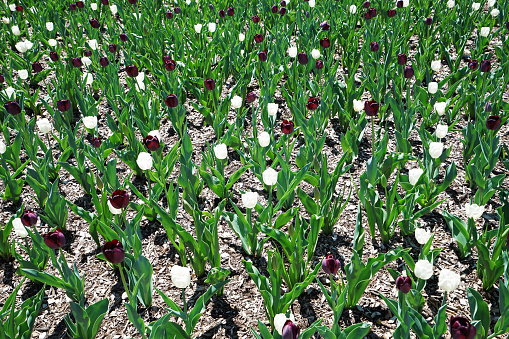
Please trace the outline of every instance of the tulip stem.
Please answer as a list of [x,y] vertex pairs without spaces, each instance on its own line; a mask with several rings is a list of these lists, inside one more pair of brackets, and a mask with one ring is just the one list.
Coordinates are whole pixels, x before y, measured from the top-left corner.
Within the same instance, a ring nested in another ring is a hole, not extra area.
[[445,291],[444,294],[442,304],[443,307],[446,303],[447,301],[447,291]]
[[123,269],[121,264],[118,264],[118,267],[120,272],[121,278],[124,288],[125,291],[127,295],[131,305],[136,309],[137,309],[137,305],[135,304],[134,303],[129,289],[128,288],[123,271]]
[[374,122],[374,118],[373,116],[371,120],[372,134],[372,155],[374,159],[375,153],[375,145],[376,139],[375,135]]
[[152,191],[152,183],[150,177],[148,169],[147,171],[146,169],[145,174],[147,178],[148,186],[148,195],[149,201],[151,201]]

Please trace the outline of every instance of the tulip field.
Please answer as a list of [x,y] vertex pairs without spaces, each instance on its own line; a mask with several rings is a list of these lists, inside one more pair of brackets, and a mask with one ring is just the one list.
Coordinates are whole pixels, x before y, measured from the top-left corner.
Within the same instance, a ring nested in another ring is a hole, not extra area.
[[476,339],[509,338],[509,134],[509,2],[504,0],[259,0],[84,0],[3,0],[0,7],[0,339],[57,338],[151,338],[357,339],[361,338]]

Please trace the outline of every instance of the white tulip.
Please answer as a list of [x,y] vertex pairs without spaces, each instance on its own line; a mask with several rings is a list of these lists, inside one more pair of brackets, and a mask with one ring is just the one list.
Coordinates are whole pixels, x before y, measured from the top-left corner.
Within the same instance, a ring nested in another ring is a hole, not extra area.
[[443,143],[439,142],[431,142],[429,146],[429,153],[431,157],[435,159],[441,156],[443,151]]
[[54,29],[54,23],[52,22],[46,22],[46,24],[45,25],[47,30],[49,31],[53,31]]
[[496,0],[489,0],[488,2],[488,6],[491,7],[492,7],[496,4]]
[[12,222],[13,227],[17,235],[21,238],[26,238],[28,235],[28,233],[20,218],[14,218]]
[[81,58],[82,62],[85,66],[88,66],[92,64],[92,60],[88,57],[85,57]]
[[357,7],[356,5],[352,5],[349,7],[349,11],[351,14],[355,14],[357,11]]
[[242,57],[244,57],[245,51],[246,50],[241,50],[240,53]]
[[409,6],[409,0],[403,0],[403,7],[405,8]]
[[475,220],[481,217],[484,212],[485,208],[484,206],[480,206],[476,204],[472,204],[466,203],[465,206],[465,210],[467,217],[467,218],[471,218]]
[[293,46],[292,46],[290,47],[289,47],[287,52],[290,57],[295,58],[297,55],[298,54],[297,47]]
[[455,1],[453,0],[449,0],[447,3],[447,7],[449,8],[453,8],[455,5]]
[[9,24],[10,22],[10,18],[6,17],[2,17],[2,22],[5,24]]
[[245,35],[243,33],[239,33],[239,41],[241,41],[241,42],[245,40]]
[[434,108],[437,113],[437,114],[441,116],[445,114],[445,112],[447,104],[446,102],[437,102],[434,104]]
[[91,39],[93,40],[88,40],[87,43],[90,47],[93,50],[97,50],[98,46],[98,43],[96,39]]
[[214,152],[216,157],[220,160],[226,159],[228,151],[227,150],[227,146],[223,143],[214,146]]
[[472,3],[472,8],[475,12],[476,11],[480,9],[480,6],[481,4],[477,2],[473,2],[475,3]]
[[495,17],[499,15],[500,11],[498,9],[494,8],[490,13],[492,17]]
[[162,139],[161,135],[159,131],[160,130],[153,130],[149,132],[148,135],[157,137],[157,138],[160,142]]
[[28,78],[29,74],[27,70],[25,69],[18,71],[18,75],[22,80],[26,80]]
[[51,47],[55,47],[57,45],[57,41],[54,39],[50,39],[49,38],[48,43]]
[[317,49],[313,49],[311,53],[313,59],[319,59],[321,56],[321,54],[319,50]]
[[487,37],[489,35],[490,31],[490,27],[482,27],[480,31],[480,35],[483,37]]
[[409,179],[409,183],[412,185],[415,185],[418,181],[421,176],[424,172],[421,168],[415,168],[410,170],[408,175]]
[[16,4],[10,4],[9,7],[10,11],[14,12],[15,10],[16,12]]
[[196,33],[200,33],[203,25],[201,24],[195,24],[194,27]]
[[15,47],[18,51],[19,52],[21,53],[25,53],[28,49],[24,41],[19,41],[21,42],[16,43]]
[[443,290],[447,292],[451,292],[455,290],[456,290],[460,283],[461,279],[460,275],[448,269],[444,269],[440,272],[439,276],[438,287]]
[[19,27],[16,25],[12,26],[11,29],[12,33],[16,36],[19,36],[21,33]]
[[98,7],[97,3],[92,3],[91,5],[91,9],[95,11],[95,9],[96,11]]
[[191,280],[191,276],[189,268],[176,265],[171,268],[170,273],[171,278],[172,282],[177,288],[181,288],[182,289],[187,288],[190,284]]
[[118,215],[122,213],[122,209],[118,209],[112,206],[108,198],[107,204],[110,212],[115,215]]
[[275,185],[277,183],[278,173],[277,171],[270,167],[266,169],[262,174],[263,181],[266,185],[271,186]]
[[82,79],[84,82],[86,78],[86,85],[91,85],[93,83],[94,77],[93,79],[93,74],[86,72],[84,72],[82,76]]
[[281,313],[279,314],[277,314],[274,318],[274,326],[276,330],[280,335],[282,334],[282,330],[287,320],[292,320],[290,321],[295,322],[295,319],[293,314],[290,314],[289,318],[287,318],[285,314]]
[[97,116],[87,116],[82,119],[82,120],[85,127],[89,129],[94,129],[97,125],[98,121]]
[[270,136],[268,132],[264,131],[258,135],[258,141],[260,146],[263,147],[267,147],[270,143]]
[[210,22],[212,23],[208,23],[208,28],[209,32],[215,32],[216,30],[216,23]]
[[6,147],[5,143],[1,140],[0,141],[0,154],[4,154],[6,151]]
[[364,103],[363,101],[354,99],[353,101],[353,105],[354,111],[359,112],[361,112],[364,108]]
[[247,192],[241,195],[242,202],[245,207],[250,209],[254,208],[257,204],[258,197],[258,193],[256,192]]
[[16,98],[16,93],[14,88],[12,87],[7,87],[3,92],[3,94],[7,96],[8,100],[9,99],[15,100]]
[[25,40],[25,46],[27,49],[28,50],[32,49],[33,45],[33,43],[31,41],[27,40]]
[[52,128],[52,124],[50,122],[47,118],[44,118],[37,121],[37,125],[39,129],[42,134],[46,134],[50,132]]
[[439,60],[435,60],[431,62],[431,66],[432,70],[436,72],[440,71],[441,67],[441,61]]
[[447,135],[448,131],[448,125],[440,124],[439,124],[436,129],[435,132],[436,137],[442,139],[440,138],[444,138]]
[[416,228],[414,235],[416,239],[419,244],[423,245],[427,244],[428,240],[431,238],[432,234],[431,232],[426,230],[422,228]]
[[110,11],[111,11],[113,15],[117,14],[118,10],[116,5],[111,5],[110,7]]
[[268,103],[267,109],[269,117],[270,116],[275,116],[277,114],[278,108],[278,104],[274,103]]
[[231,100],[231,107],[235,109],[242,107],[243,100],[242,99],[240,96],[235,95]]
[[136,162],[140,169],[144,171],[145,170],[150,170],[152,167],[153,163],[153,159],[151,155],[149,153],[145,152],[140,152],[137,158]]
[[414,272],[416,276],[416,277],[421,279],[428,280],[433,274],[433,265],[427,260],[419,260],[415,263]]
[[315,0],[309,0],[309,2],[308,3],[311,8],[315,7],[316,3]]
[[428,92],[431,94],[435,94],[438,90],[438,83],[436,82],[430,82],[428,85]]

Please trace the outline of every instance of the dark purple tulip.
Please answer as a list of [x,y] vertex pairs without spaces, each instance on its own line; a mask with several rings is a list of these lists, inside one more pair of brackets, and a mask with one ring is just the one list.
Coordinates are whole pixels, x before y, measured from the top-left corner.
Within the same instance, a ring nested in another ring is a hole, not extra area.
[[255,101],[257,98],[256,94],[254,92],[250,92],[246,94],[246,101],[247,103],[251,103]]
[[506,23],[506,27],[509,31],[509,21],[507,22]]
[[167,71],[172,71],[176,68],[176,64],[174,60],[170,60],[167,62],[165,62],[165,67]]
[[366,9],[370,8],[370,1],[366,1],[363,3],[363,7]]
[[84,54],[86,57],[90,57],[92,55],[92,51],[90,50],[86,50],[85,52],[84,50]]
[[1,73],[0,75],[0,84],[1,84],[5,82],[5,78]]
[[429,17],[424,20],[424,21],[427,26],[431,26],[433,22],[433,21],[432,17]]
[[397,59],[398,64],[401,65],[405,65],[407,62],[407,58],[406,54],[398,54]]
[[73,66],[74,67],[78,68],[82,66],[82,64],[81,57],[76,57],[71,59],[71,63]]
[[321,26],[322,30],[326,31],[330,29],[330,25],[328,23],[326,19],[325,22],[324,20],[321,24],[320,22],[320,28]]
[[164,55],[162,58],[164,64],[165,62],[165,64],[170,62],[174,60],[171,59],[171,56],[167,55]]
[[43,69],[43,68],[42,64],[38,62],[34,62],[32,65],[32,70],[34,73],[38,73],[42,71]]
[[174,15],[172,11],[169,9],[168,9],[165,14],[166,18],[168,19],[172,19]]
[[306,18],[310,19],[308,18],[310,18],[310,13],[311,12],[307,11],[305,13]]
[[93,147],[95,148],[99,148],[101,146],[102,142],[100,138],[98,137],[92,137],[90,142]]
[[308,61],[308,57],[306,53],[302,52],[300,54],[299,52],[297,56],[298,62],[302,65],[307,65]]
[[403,293],[405,293],[405,294],[409,292],[412,286],[412,281],[410,277],[406,276],[398,276],[398,277],[396,280],[396,288]]
[[178,103],[178,99],[176,95],[174,94],[169,94],[164,101],[167,106],[171,108],[177,107]]
[[370,101],[366,101],[365,104],[364,108],[367,116],[376,116],[378,113],[379,108],[379,104],[376,101],[372,100]]
[[472,325],[470,323],[466,318],[459,316],[454,316],[456,317],[451,317],[449,325],[449,329],[451,334],[451,339],[474,339],[476,335],[476,328]]
[[118,264],[122,262],[125,258],[125,252],[123,246],[119,240],[115,239],[113,240],[105,243],[102,247],[102,252],[104,256],[110,263],[114,264]]
[[322,268],[326,274],[336,274],[340,267],[340,261],[334,258],[333,254],[328,254],[322,261]]
[[262,51],[260,52],[259,52],[258,56],[260,61],[265,62],[267,61],[267,51]]
[[494,130],[494,131],[498,130],[501,124],[501,119],[500,117],[495,115],[492,115],[488,117],[486,121],[486,128],[489,130]]
[[258,15],[254,15],[252,18],[253,23],[259,23],[261,19],[260,18]]
[[478,68],[479,64],[477,60],[470,60],[468,65],[469,69],[474,70]]
[[127,65],[125,69],[127,73],[128,76],[133,77],[137,77],[139,73],[139,72],[136,65]]
[[320,45],[322,48],[326,48],[330,47],[330,42],[329,38],[324,38],[320,39]]
[[107,57],[105,56],[104,56],[100,58],[100,65],[103,67],[105,67],[109,65],[109,61]]
[[378,43],[376,42],[371,42],[370,45],[370,49],[372,52],[376,52],[378,51],[380,47]]
[[114,208],[119,209],[125,208],[128,206],[129,202],[129,195],[127,191],[118,189],[112,193],[111,197],[109,197],[109,200],[111,204]]
[[234,8],[232,7],[228,7],[227,10],[227,15],[229,16],[233,16],[234,14]]
[[313,111],[317,109],[320,103],[320,99],[318,98],[310,97],[306,105],[307,109]]
[[5,103],[4,102],[4,107],[9,114],[14,115],[21,113],[21,108],[17,101],[9,101]]
[[100,26],[100,24],[97,18],[93,18],[89,20],[90,24],[92,27],[93,28],[98,29]]
[[21,216],[20,218],[23,225],[26,226],[32,226],[36,224],[38,219],[37,215],[34,211],[30,210],[25,210]]
[[367,12],[369,15],[369,19],[373,19],[372,18],[376,17],[377,13],[376,9],[374,8],[369,8]]
[[210,11],[214,11],[214,6],[211,2],[209,5],[209,9]]
[[288,319],[285,323],[282,330],[282,339],[295,339],[299,338],[300,330],[299,326],[295,325],[292,321]]
[[69,8],[71,11],[75,11],[77,8],[76,4],[75,3],[71,3],[69,6]]
[[119,36],[119,37],[122,42],[126,42],[128,41],[128,37],[127,34],[123,33],[122,32]]
[[286,11],[286,8],[284,7],[280,7],[279,12],[279,13],[281,16],[285,15]]
[[323,68],[323,61],[321,60],[316,60],[315,65],[316,68],[320,70],[321,69]]
[[278,12],[278,6],[276,5],[272,5],[271,8],[272,13],[274,13],[274,14]]
[[204,81],[204,86],[207,90],[211,91],[215,89],[215,81],[213,79],[209,78]]
[[226,13],[224,9],[222,9],[218,11],[218,14],[220,18],[224,18],[226,17]]
[[395,17],[397,13],[396,10],[392,9],[388,9],[390,10],[387,10],[387,15],[390,19],[391,18]]
[[280,7],[281,6],[285,7],[287,5],[286,1],[282,0],[280,3]]
[[284,120],[281,124],[281,129],[282,133],[287,134],[288,134],[292,133],[294,129],[294,125],[293,121]]
[[403,8],[403,0],[398,0],[396,3],[397,8]]
[[50,248],[54,250],[60,248],[65,245],[66,241],[65,237],[61,229],[56,229],[55,231],[47,233],[43,238],[46,245]]
[[55,62],[59,60],[59,56],[57,52],[53,51],[52,50],[49,54],[50,58],[53,62]]
[[490,60],[486,59],[483,59],[481,62],[480,67],[480,71],[485,73],[490,72],[491,68],[491,64]]
[[82,9],[84,8],[84,2],[82,1],[77,1],[76,4],[77,8]]
[[156,151],[159,149],[160,145],[159,141],[157,137],[152,135],[149,135],[143,139],[143,144],[148,150],[152,151]]
[[180,10],[182,9],[178,6],[174,8],[174,12],[177,14],[180,14],[182,10]]
[[261,34],[255,34],[254,37],[254,39],[256,43],[260,43],[263,42],[264,38],[265,37]]
[[57,101],[57,109],[61,112],[65,112],[71,109],[71,103],[69,99],[63,99]]
[[109,44],[108,47],[109,52],[114,53],[117,51],[117,46],[114,44]]
[[18,4],[15,8],[17,12],[23,12],[23,6],[19,5]]
[[412,67],[413,66],[406,66],[404,69],[404,77],[407,79],[409,79],[413,77],[414,75],[414,71]]
[[137,3],[137,0],[128,0],[129,3],[133,5]]
[[492,111],[492,106],[490,102],[487,102],[485,106],[485,111],[489,113]]
[[109,5],[109,0],[101,0],[102,5],[106,6]]

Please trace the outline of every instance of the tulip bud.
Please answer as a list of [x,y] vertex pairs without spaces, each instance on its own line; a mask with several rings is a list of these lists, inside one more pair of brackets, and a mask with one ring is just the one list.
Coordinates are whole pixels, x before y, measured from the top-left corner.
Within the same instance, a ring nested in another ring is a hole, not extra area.
[[326,31],[330,29],[330,25],[328,24],[327,20],[326,20],[322,22],[318,25],[322,28],[322,30]]
[[278,176],[278,172],[272,168],[270,167],[263,172],[262,173],[262,177],[264,184],[268,186],[272,186],[276,184],[277,182]]
[[260,43],[263,42],[264,38],[265,37],[261,34],[255,34],[254,39],[256,43]]
[[428,92],[431,94],[435,94],[438,90],[438,83],[436,82],[430,82],[428,85]]
[[432,25],[433,21],[434,20],[430,17],[429,17],[425,19],[424,18],[425,25],[430,26]]
[[480,71],[485,73],[490,72],[491,68],[491,64],[490,60],[486,59],[483,59],[481,62],[480,67]]
[[90,22],[91,27],[96,29],[100,28],[100,24],[97,18],[93,18],[89,20],[89,24]]
[[43,66],[38,62],[34,62],[32,65],[32,70],[34,73],[38,73],[42,71],[43,70]]
[[231,107],[235,109],[242,107],[242,98],[239,96],[235,95],[231,100]]
[[274,103],[268,103],[267,109],[269,117],[270,116],[275,116],[277,114],[278,108],[278,104]]
[[65,237],[61,229],[56,229],[55,231],[47,233],[43,238],[46,245],[50,248],[54,250],[60,248],[65,245],[66,241]]
[[340,261],[334,258],[333,254],[328,254],[322,261],[322,268],[326,274],[336,274],[340,267]]
[[24,239],[25,238],[28,236],[28,233],[25,227],[20,218],[14,218],[12,222],[13,228],[16,233],[19,237]]
[[57,108],[60,112],[64,112],[69,110],[71,108],[71,104],[69,99],[63,99],[58,101],[57,102]]
[[219,10],[218,14],[220,18],[224,18],[226,17],[226,13],[225,10],[221,9],[222,10]]
[[165,14],[166,18],[168,19],[172,19],[173,17],[173,12],[169,9],[168,9]]
[[288,49],[288,54],[291,58],[295,58],[297,55],[297,47],[291,46]]
[[473,70],[477,69],[479,64],[477,60],[470,60],[468,65],[469,69]]
[[278,11],[281,16],[283,16],[286,12],[286,8],[284,7],[280,7],[279,11]]
[[71,3],[69,6],[69,8],[71,11],[75,11],[77,8],[76,4],[75,3]]
[[85,49],[84,54],[86,57],[90,57],[92,55],[92,51],[90,50],[86,50]]
[[77,1],[76,4],[77,8],[82,9],[84,8],[84,2],[82,1]]
[[101,0],[102,5],[107,6],[109,5],[109,0]]
[[261,19],[260,18],[258,15],[254,15],[253,17],[252,15],[252,19],[251,17],[253,23],[259,23]]
[[139,73],[138,69],[136,65],[127,65],[125,69],[127,73],[128,76],[132,77],[136,77],[140,74]]
[[409,171],[408,177],[409,179],[409,183],[414,186],[418,181],[424,172],[421,168],[415,168],[410,170]]
[[100,61],[100,65],[103,67],[105,67],[109,65],[109,61],[107,57],[106,56],[102,56],[104,57],[101,57],[99,61]]
[[377,52],[379,49],[379,44],[376,42],[371,42],[370,45],[370,50],[373,52]]
[[42,134],[46,134],[50,132],[52,128],[52,126],[48,119],[46,118],[44,118],[37,121],[37,125],[39,129]]
[[268,132],[264,131],[258,135],[258,142],[261,147],[267,147],[270,143],[270,136]]
[[315,49],[313,49],[311,53],[313,59],[317,59],[321,57],[321,54],[319,50]]
[[4,107],[9,114],[14,115],[21,113],[21,108],[19,104],[15,101],[9,101],[5,103],[4,102]]
[[390,10],[387,10],[387,15],[390,19],[391,18],[395,17],[397,13],[396,10],[392,9],[388,9]]
[[136,162],[139,168],[144,171],[146,170],[150,170],[152,168],[153,164],[153,159],[151,155],[149,153],[145,152],[140,152],[137,158]]
[[488,130],[492,130],[495,131],[499,129],[501,124],[501,119],[499,116],[493,115],[491,115],[487,118],[486,123],[486,127]]
[[445,137],[447,135],[448,131],[448,127],[449,126],[440,124],[440,125],[437,126],[435,133],[436,137],[440,139]]
[[78,68],[82,66],[82,61],[80,57],[76,57],[71,59],[71,64],[72,62],[73,67]]
[[431,142],[429,146],[429,152],[430,156],[434,159],[438,158],[442,155],[443,149],[443,143],[439,142]]
[[21,5],[17,5],[15,8],[17,12],[23,12],[23,7]]
[[180,14],[181,12],[181,8],[178,6],[174,8],[174,12],[177,14]]
[[404,77],[407,79],[409,79],[413,77],[414,75],[414,71],[412,67],[413,66],[406,66],[404,69]]
[[405,294],[409,292],[412,286],[412,281],[410,277],[406,276],[398,276],[398,278],[396,280],[396,288],[400,291]]
[[449,325],[449,329],[451,334],[451,339],[474,339],[476,336],[476,329],[468,320],[463,317],[459,316],[454,316],[456,317],[451,317]]
[[431,62],[431,69],[436,72],[440,71],[441,67],[441,62],[440,60],[436,60]]
[[121,242],[116,239],[111,240],[113,241],[109,241],[104,244],[101,249],[103,254],[107,261],[108,261],[113,264],[118,264],[122,262],[125,258],[125,251]]
[[363,6],[365,9],[371,8],[370,7],[370,1],[364,1]]
[[222,160],[226,159],[228,154],[227,147],[224,143],[222,143],[217,145],[213,147],[214,153],[217,159]]
[[306,105],[307,109],[313,111],[317,109],[319,104],[320,104],[320,99],[312,97],[310,97]]
[[437,102],[434,104],[434,108],[438,115],[441,116],[445,114],[445,112],[447,104],[446,102]]
[[298,338],[300,334],[300,330],[299,326],[295,325],[291,320],[287,320],[284,326],[283,325],[282,335],[282,339],[296,339]]
[[367,18],[365,19],[371,19],[375,17],[376,17],[377,13],[376,9],[374,8],[369,8],[367,12],[366,13],[368,17],[364,16]]
[[330,40],[327,38],[324,38],[320,39],[320,46],[323,48],[328,48],[330,45]]
[[21,223],[25,226],[32,226],[36,224],[38,219],[37,215],[34,211],[30,210],[25,210],[21,216],[20,219],[21,219]]
[[287,134],[287,135],[292,133],[294,129],[294,125],[293,121],[284,120],[281,124],[281,130],[283,134]]
[[52,50],[49,54],[49,56],[51,60],[51,61],[55,62],[59,60],[59,56],[57,52],[53,51]]
[[228,7],[227,10],[227,15],[229,16],[233,16],[234,14],[234,8],[232,7]]
[[109,52],[114,53],[117,51],[117,46],[114,44],[109,44],[108,47]]
[[188,287],[190,284],[191,280],[191,276],[189,268],[175,265],[171,268],[170,273],[171,280],[174,285],[178,288],[184,289]]
[[172,71],[176,68],[176,64],[174,60],[167,60],[169,61],[165,62],[165,67],[167,71]]
[[[429,262],[430,261],[423,259],[425,260],[419,260],[415,263],[414,270],[414,274],[415,274],[417,278],[427,280],[433,275],[433,264]],[[426,242],[422,243],[425,239],[418,240],[419,243],[423,245],[427,243],[431,235],[430,233],[428,237],[426,234],[427,237]],[[417,237],[417,229],[416,231],[416,239]]]
[[110,203],[113,207],[118,209],[125,208],[128,206],[129,202],[129,193],[124,190],[116,189],[109,198]]
[[276,13],[278,12],[278,6],[276,5],[272,5],[271,8],[271,12],[275,14]]
[[153,135],[146,135],[148,136],[144,138],[142,143],[148,150],[153,151],[157,151],[160,146],[159,140],[157,136]]
[[173,108],[178,106],[178,99],[176,95],[174,94],[169,94],[164,101],[165,103],[168,107]]
[[101,146],[102,142],[100,138],[98,137],[92,137],[90,142],[93,147],[95,148],[99,148]]
[[321,60],[316,60],[315,65],[315,67],[319,70],[321,70],[323,67],[323,61]]
[[259,52],[258,56],[260,61],[264,62],[267,61],[267,51],[262,51],[260,52]]
[[255,101],[257,97],[255,93],[254,92],[250,92],[246,94],[246,101],[247,103],[251,103]]
[[94,129],[97,125],[97,116],[87,116],[82,119],[85,127],[89,129]]
[[245,208],[251,209],[255,207],[257,204],[258,197],[258,193],[254,192],[247,192],[241,195],[242,202]]
[[398,64],[401,65],[405,65],[407,62],[407,58],[406,54],[398,54],[397,59]]
[[298,62],[302,65],[307,65],[308,61],[308,57],[306,53],[302,52],[300,54],[299,52],[297,56]]
[[214,90],[215,88],[215,81],[213,79],[209,78],[204,81],[204,85],[205,89],[209,90],[210,91]]
[[370,101],[366,101],[364,104],[364,109],[366,113],[367,116],[376,116],[378,113],[379,109],[379,105],[376,101],[372,100]]

